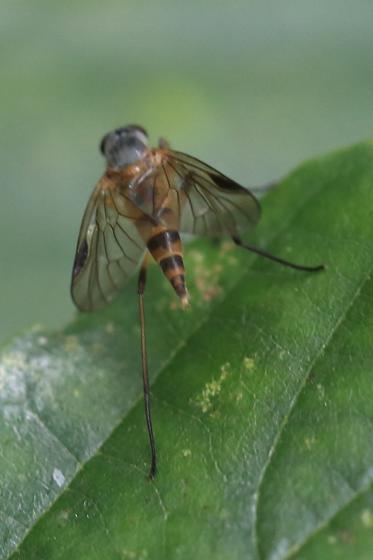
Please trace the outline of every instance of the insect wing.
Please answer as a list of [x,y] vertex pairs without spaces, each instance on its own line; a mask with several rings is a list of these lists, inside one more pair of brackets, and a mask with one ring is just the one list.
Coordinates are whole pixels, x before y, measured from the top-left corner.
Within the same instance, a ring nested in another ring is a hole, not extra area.
[[261,211],[259,203],[252,193],[218,171],[197,159],[183,153],[174,151],[169,151],[164,159],[162,167],[170,187],[179,191],[178,201],[180,218],[180,232],[202,235],[242,235],[255,226],[259,220]]
[[95,188],[86,207],[81,226],[73,268],[71,288],[72,297],[77,307],[82,310],[94,310],[105,306],[115,297],[136,270],[146,249],[134,223],[134,219],[127,207],[126,201],[117,189],[107,188],[102,178]]

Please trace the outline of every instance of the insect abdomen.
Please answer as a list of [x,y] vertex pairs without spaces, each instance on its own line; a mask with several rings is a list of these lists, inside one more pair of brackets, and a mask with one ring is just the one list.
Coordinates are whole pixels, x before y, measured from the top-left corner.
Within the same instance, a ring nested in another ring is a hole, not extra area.
[[178,296],[179,296],[183,303],[187,304],[188,298],[185,282],[185,271],[182,254],[182,248],[179,233],[175,230],[161,230],[154,234],[148,242],[147,246],[154,259],[161,267],[163,272],[170,282]]

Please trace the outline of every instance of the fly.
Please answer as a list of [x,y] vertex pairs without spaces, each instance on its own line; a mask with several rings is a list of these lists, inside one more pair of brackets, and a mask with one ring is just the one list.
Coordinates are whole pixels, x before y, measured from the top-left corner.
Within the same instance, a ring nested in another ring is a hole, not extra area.
[[135,271],[139,269],[138,289],[143,386],[145,413],[151,453],[150,478],[154,478],[157,468],[156,447],[152,421],[145,330],[144,293],[146,282],[146,268],[149,256],[156,260],[184,307],[188,304],[189,298],[185,277],[181,233],[209,236],[229,236],[237,246],[284,265],[301,271],[314,272],[322,270],[324,265],[311,267],[295,264],[275,256],[260,248],[243,242],[241,236],[257,225],[261,212],[259,202],[251,192],[215,169],[193,157],[171,149],[166,141],[160,140],[157,148],[149,147],[148,135],[141,126],[129,125],[106,134],[99,145],[106,160],[106,171],[97,183],[89,200],[83,217],[78,239],[72,275],[71,292],[74,303],[81,311],[92,311],[103,307],[112,301],[128,281]]

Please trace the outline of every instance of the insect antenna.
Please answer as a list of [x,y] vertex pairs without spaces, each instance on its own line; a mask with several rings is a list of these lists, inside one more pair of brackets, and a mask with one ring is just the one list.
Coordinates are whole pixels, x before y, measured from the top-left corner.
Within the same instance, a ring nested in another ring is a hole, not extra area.
[[144,404],[146,421],[148,433],[151,452],[151,464],[149,472],[149,478],[154,479],[157,470],[156,461],[156,452],[155,439],[153,429],[151,413],[151,406],[149,382],[148,371],[148,366],[146,346],[145,327],[144,298],[144,294],[146,282],[146,260],[145,258],[139,273],[138,282],[139,310],[141,339],[141,354],[142,362],[143,384]]
[[236,236],[232,236],[232,239],[236,245],[256,254],[283,265],[300,271],[311,272],[317,272],[325,269],[325,266],[323,264],[315,266],[309,266],[301,265],[294,263],[288,261],[279,257],[275,256],[268,252],[262,249],[252,245],[244,243],[240,238]]

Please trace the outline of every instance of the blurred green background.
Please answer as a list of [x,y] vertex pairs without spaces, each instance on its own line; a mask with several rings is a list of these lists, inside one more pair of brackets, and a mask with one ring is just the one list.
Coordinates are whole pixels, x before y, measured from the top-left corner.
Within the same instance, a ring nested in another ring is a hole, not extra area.
[[115,126],[133,122],[146,126],[154,142],[162,134],[176,147],[205,160],[246,185],[263,183],[286,173],[300,161],[315,154],[373,135],[373,1],[310,0],[169,1],[82,0],[75,2],[3,0],[0,5],[1,81],[0,95],[1,231],[0,341],[36,321],[54,327],[67,321],[75,313],[69,296],[70,273],[80,219],[89,193],[104,168],[97,146],[102,135]]

